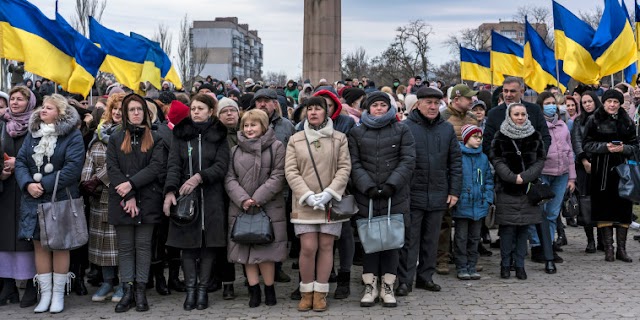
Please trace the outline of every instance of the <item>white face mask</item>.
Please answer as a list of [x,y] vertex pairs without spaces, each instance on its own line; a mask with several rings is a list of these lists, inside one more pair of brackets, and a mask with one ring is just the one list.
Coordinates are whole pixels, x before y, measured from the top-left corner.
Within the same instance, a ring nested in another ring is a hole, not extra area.
[[559,113],[562,114],[566,114],[567,112],[567,108],[565,104],[563,104],[558,106],[559,110]]

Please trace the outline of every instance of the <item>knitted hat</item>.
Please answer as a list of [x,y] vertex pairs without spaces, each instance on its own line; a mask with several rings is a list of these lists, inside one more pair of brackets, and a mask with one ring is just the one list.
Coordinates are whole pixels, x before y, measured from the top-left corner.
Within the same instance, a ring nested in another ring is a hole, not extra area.
[[482,129],[477,126],[468,124],[465,125],[461,127],[461,134],[463,141],[465,145],[471,137],[474,135],[472,134],[478,133],[482,134]]
[[220,99],[218,103],[217,114],[218,119],[219,117],[221,112],[224,108],[228,107],[232,107],[238,112],[239,112],[239,108],[237,103],[232,99],[228,98],[225,97],[225,98]]
[[391,107],[391,103],[389,95],[386,93],[378,91],[374,91],[374,92],[368,94],[366,99],[362,105],[362,109],[369,110],[370,106],[374,103],[378,101],[382,101],[386,103],[389,107]]
[[609,99],[614,99],[618,100],[621,105],[624,103],[624,97],[622,93],[617,90],[613,89],[609,89],[602,95],[602,99],[601,100],[603,104]]
[[169,126],[171,129],[185,118],[189,117],[190,111],[189,107],[178,100],[171,101],[171,106],[167,115],[167,119],[169,122]]
[[366,95],[365,91],[361,89],[357,88],[345,87],[345,88],[342,93],[342,96],[347,104],[350,105],[361,97]]
[[158,98],[164,105],[169,104],[174,100],[176,100],[176,97],[174,93],[170,91],[163,91],[159,94],[159,98]]
[[207,89],[211,91],[209,92],[214,92],[216,91],[214,87],[209,83],[204,82],[198,89],[198,92],[199,94],[202,89]]

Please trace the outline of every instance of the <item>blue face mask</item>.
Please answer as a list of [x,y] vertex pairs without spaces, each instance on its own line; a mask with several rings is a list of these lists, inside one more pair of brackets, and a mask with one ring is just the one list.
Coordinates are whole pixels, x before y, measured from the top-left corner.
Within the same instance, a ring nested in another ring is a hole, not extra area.
[[557,113],[557,106],[554,104],[550,104],[552,105],[544,105],[544,111],[543,111],[546,116],[550,117]]

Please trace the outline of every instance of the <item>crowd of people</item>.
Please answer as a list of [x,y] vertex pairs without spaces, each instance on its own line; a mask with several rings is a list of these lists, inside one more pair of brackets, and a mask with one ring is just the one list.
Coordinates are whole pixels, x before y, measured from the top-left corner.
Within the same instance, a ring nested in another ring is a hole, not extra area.
[[[603,250],[606,261],[633,261],[626,253],[627,230],[633,222],[632,202],[619,196],[617,167],[639,152],[636,107],[640,91],[624,83],[608,90],[580,85],[567,96],[553,88],[534,96],[518,78],[508,77],[496,90],[482,84],[446,86],[442,81],[427,83],[417,76],[403,85],[399,79],[382,88],[366,77],[329,82],[322,78],[316,86],[291,80],[283,87],[246,80],[219,81],[210,77],[195,83],[189,92],[175,92],[167,81],[159,90],[148,89],[145,97],[115,84],[99,99],[62,95],[26,82],[16,82],[8,93],[0,92],[0,152],[3,156],[0,182],[0,305],[19,302],[21,307],[35,306],[35,313],[64,311],[64,294],[87,295],[86,282],[99,287],[90,300],[115,302],[115,312],[150,310],[145,291],[154,287],[160,295],[185,292],[184,311],[209,308],[209,293],[222,289],[222,299],[235,299],[236,265],[241,265],[251,307],[277,305],[275,283],[292,281],[281,267],[287,257],[294,258],[293,269],[299,271],[299,286],[291,295],[300,311],[326,311],[331,282],[337,282],[334,299],[345,299],[351,295],[353,265],[363,265],[361,307],[397,307],[397,297],[407,296],[415,289],[440,291],[433,274],[450,274],[449,262],[455,264],[455,276],[462,281],[482,279],[478,255],[493,255],[484,245],[500,248],[500,277],[526,280],[525,257],[545,265],[545,271],[552,275],[563,260],[558,254],[567,242],[561,213],[566,193],[591,198],[591,221],[583,223],[587,254]],[[83,197],[89,238],[87,245],[74,250],[48,250],[42,245],[39,218],[41,204]],[[390,214],[402,214],[404,221],[404,246],[393,249],[364,253],[355,226],[358,220]],[[235,224],[245,215],[266,214],[272,227],[272,242],[248,243],[233,238]],[[358,209],[351,217],[332,218],[332,205],[352,196]],[[530,191],[537,183],[547,185],[555,196],[544,203],[531,202]],[[178,220],[170,214],[186,198],[193,206],[190,220]],[[492,240],[486,218],[491,212],[500,238]],[[27,280],[24,294],[20,298],[16,280]],[[578,226],[575,217],[568,217],[567,225]],[[339,267],[334,266],[334,249],[338,250]]]

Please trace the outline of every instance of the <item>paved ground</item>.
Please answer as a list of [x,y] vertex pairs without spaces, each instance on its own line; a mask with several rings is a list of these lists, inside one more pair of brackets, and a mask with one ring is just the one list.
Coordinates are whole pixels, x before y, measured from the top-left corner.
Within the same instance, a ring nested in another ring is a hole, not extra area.
[[[513,278],[505,280],[499,278],[499,253],[495,248],[493,257],[481,258],[480,263],[485,267],[480,281],[458,281],[453,274],[446,276],[436,276],[434,280],[444,288],[439,294],[416,289],[407,297],[400,297],[398,308],[383,308],[379,306],[368,308],[359,308],[362,288],[358,279],[361,267],[354,267],[351,298],[341,301],[329,299],[329,311],[322,313],[301,313],[296,310],[297,303],[288,298],[295,284],[277,284],[278,305],[273,307],[262,306],[252,309],[248,308],[248,295],[239,278],[236,285],[237,299],[223,302],[220,291],[210,295],[210,309],[187,312],[182,309],[183,294],[173,294],[163,298],[153,290],[149,290],[150,311],[142,313],[132,310],[124,314],[113,313],[114,303],[96,303],[90,301],[90,296],[79,297],[73,294],[66,299],[65,311],[57,315],[44,314],[35,316],[31,308],[22,309],[15,305],[0,307],[0,319],[170,319],[280,319],[321,318],[342,319],[346,318],[371,319],[601,319],[640,318],[640,293],[638,289],[640,244],[630,239],[637,232],[630,232],[628,250],[635,261],[631,263],[615,262],[605,263],[603,253],[584,254],[585,241],[582,229],[568,227],[569,244],[560,255],[566,260],[558,266],[558,273],[554,275],[544,274],[543,265],[527,261],[526,266],[529,280],[521,281]],[[290,260],[285,263],[285,270],[292,275]],[[90,287],[91,294],[97,289]]]

